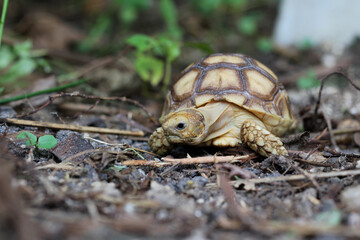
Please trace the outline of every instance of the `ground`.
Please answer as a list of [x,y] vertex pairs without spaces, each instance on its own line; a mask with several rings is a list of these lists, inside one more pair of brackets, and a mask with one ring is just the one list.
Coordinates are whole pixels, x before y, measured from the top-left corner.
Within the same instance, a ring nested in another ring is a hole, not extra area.
[[[254,51],[254,56],[274,70],[287,89],[298,124],[282,138],[290,156],[271,156],[267,158],[258,155],[246,147],[226,148],[177,146],[171,154],[162,158],[152,153],[147,143],[149,135],[156,129],[167,89],[144,82],[134,70],[131,54],[134,50],[123,50],[100,57],[89,54],[77,55],[66,50],[67,44],[50,42],[67,56],[61,56],[54,49],[47,58],[75,63],[79,80],[85,76],[88,85],[10,102],[0,105],[0,165],[0,239],[243,239],[360,239],[360,186],[360,167],[357,162],[360,158],[360,107],[358,54],[359,42],[348,48],[333,67],[325,67],[320,59],[324,53],[320,48],[301,50],[275,49],[270,53]],[[28,76],[32,84],[26,87],[6,86],[2,99],[58,86],[59,80],[56,74],[38,76],[36,72]],[[51,149],[43,149],[35,144],[26,146],[26,139],[16,139],[21,132],[30,132],[36,136],[53,135],[58,142]],[[205,54],[185,48],[174,65],[172,80],[176,78],[182,68]],[[189,17],[183,24],[185,30],[210,35],[206,26],[212,22]],[[230,34],[224,43],[215,44],[220,51],[231,51],[234,36]],[[316,83],[311,89],[301,85],[304,81],[311,82],[312,74],[309,69],[314,73]],[[62,27],[62,31],[70,31],[74,39],[83,38],[82,34]],[[17,28],[26,24],[25,19]],[[145,24],[143,20],[136,24]]]

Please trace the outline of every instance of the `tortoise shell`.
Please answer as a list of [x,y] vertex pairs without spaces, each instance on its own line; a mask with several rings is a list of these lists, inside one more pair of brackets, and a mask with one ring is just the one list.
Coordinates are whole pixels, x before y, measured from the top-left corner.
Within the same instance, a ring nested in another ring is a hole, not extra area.
[[180,77],[174,84],[172,89],[167,95],[162,115],[160,122],[164,121],[164,117],[170,113],[181,109],[194,107],[198,108],[210,102],[219,101],[224,101],[234,104],[247,110],[263,121],[267,128],[276,135],[280,135],[287,130],[290,125],[295,121],[291,110],[288,96],[283,86],[279,81],[276,75],[267,67],[258,61],[247,56],[239,54],[212,54],[189,66],[183,71]]

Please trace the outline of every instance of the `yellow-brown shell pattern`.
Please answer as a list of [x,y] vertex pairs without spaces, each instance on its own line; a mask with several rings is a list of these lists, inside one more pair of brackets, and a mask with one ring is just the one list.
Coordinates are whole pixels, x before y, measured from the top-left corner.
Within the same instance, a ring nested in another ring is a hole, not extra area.
[[179,78],[174,84],[172,89],[167,96],[162,115],[165,116],[169,113],[182,108],[195,107],[199,107],[213,101],[226,101],[245,108],[270,125],[270,128],[280,125],[285,118],[286,124],[292,122],[294,118],[291,110],[288,96],[283,86],[279,81],[276,75],[267,67],[258,61],[247,56],[239,54],[213,54],[189,66],[184,70]]

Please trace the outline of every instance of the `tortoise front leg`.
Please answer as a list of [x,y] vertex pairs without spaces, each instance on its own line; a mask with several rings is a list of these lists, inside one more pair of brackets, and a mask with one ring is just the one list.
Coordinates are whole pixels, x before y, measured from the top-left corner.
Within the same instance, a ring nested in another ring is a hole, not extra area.
[[150,147],[153,152],[162,156],[166,155],[166,154],[170,153],[173,147],[167,140],[164,134],[163,128],[160,127],[156,129],[150,137],[148,143]]
[[262,155],[267,157],[273,154],[282,155],[287,157],[288,153],[284,146],[279,137],[277,137],[271,133],[267,130],[257,124],[253,121],[249,120],[244,121],[242,126],[240,135],[242,143],[246,143],[251,149]]

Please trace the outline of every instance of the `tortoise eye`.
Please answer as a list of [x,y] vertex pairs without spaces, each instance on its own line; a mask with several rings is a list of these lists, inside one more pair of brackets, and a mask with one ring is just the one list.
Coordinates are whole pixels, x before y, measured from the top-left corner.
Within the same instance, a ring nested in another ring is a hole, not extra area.
[[182,122],[178,123],[178,125],[176,127],[177,130],[183,130],[186,126],[186,124]]

